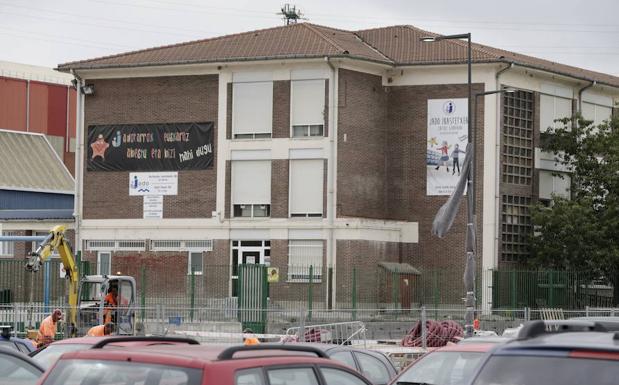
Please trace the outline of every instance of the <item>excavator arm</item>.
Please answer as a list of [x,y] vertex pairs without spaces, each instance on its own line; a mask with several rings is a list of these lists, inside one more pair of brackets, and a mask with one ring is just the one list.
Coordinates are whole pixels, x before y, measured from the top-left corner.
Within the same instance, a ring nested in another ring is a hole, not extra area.
[[48,260],[54,251],[58,251],[66,272],[66,276],[69,283],[69,289],[68,302],[70,307],[69,311],[68,328],[68,334],[75,337],[77,330],[77,313],[79,274],[76,261],[70,244],[64,235],[66,229],[65,226],[59,225],[53,228],[48,235],[35,251],[29,254],[29,258],[25,267],[28,272],[37,272],[44,262]]

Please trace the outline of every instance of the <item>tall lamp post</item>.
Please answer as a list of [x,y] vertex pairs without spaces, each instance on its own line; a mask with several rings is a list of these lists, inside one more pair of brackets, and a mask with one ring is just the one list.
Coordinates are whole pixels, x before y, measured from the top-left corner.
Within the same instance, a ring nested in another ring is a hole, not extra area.
[[473,320],[474,322],[475,300],[475,295],[474,291],[475,281],[475,269],[476,248],[475,225],[476,221],[475,214],[475,142],[473,129],[472,98],[473,100],[472,86],[471,45],[471,33],[459,34],[419,38],[423,42],[435,42],[445,40],[467,40],[468,103],[468,113],[467,117],[468,139],[469,146],[471,153],[471,165],[470,171],[467,176],[467,227],[465,248],[467,257],[463,279],[466,293],[465,304],[466,308],[465,321],[465,337],[471,337],[474,333]]

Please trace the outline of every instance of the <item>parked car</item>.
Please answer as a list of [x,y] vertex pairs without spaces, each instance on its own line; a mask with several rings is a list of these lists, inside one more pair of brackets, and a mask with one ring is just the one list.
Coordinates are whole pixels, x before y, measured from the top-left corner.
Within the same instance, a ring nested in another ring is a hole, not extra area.
[[10,337],[11,327],[7,325],[0,325],[0,347],[12,349],[27,354],[35,350],[35,346],[32,340],[13,337]]
[[24,385],[35,384],[44,371],[42,367],[34,362],[26,355],[14,349],[0,347],[0,383],[3,385]]
[[516,339],[499,346],[488,354],[472,375],[470,383],[476,385],[500,384],[505,385],[526,385],[549,384],[574,385],[614,385],[618,383],[619,375],[619,335],[615,332],[608,332],[604,325],[588,321],[565,321],[555,322],[533,321],[524,325]]
[[105,337],[88,337],[72,338],[56,341],[40,349],[34,351],[29,354],[32,359],[45,369],[51,367],[63,353],[89,349],[98,343],[103,339],[114,339],[118,340],[107,344],[108,347],[121,346],[130,346],[153,345],[179,343],[187,344],[192,343],[198,344],[198,342],[192,339],[184,338],[156,337],[149,337],[143,340],[138,337],[134,338],[130,341],[120,342],[121,336],[109,336]]
[[91,385],[116,384],[186,385],[371,385],[371,382],[349,367],[329,358],[322,350],[307,346],[272,344],[224,347],[207,345],[130,347],[123,349],[100,349],[114,340],[109,339],[99,342],[90,349],[63,354],[50,370],[45,373],[38,385],[86,384]]
[[373,383],[376,385],[385,385],[389,383],[391,379],[397,375],[397,370],[391,361],[382,353],[370,350],[356,348],[348,346],[315,343],[317,344],[300,344],[306,346],[312,346],[323,351],[330,358],[338,361],[356,370],[361,373]]
[[402,371],[390,384],[412,384],[453,385],[463,385],[468,383],[476,367],[482,360],[484,355],[498,344],[485,342],[487,343],[470,343],[462,344],[460,343],[439,348],[423,356]]

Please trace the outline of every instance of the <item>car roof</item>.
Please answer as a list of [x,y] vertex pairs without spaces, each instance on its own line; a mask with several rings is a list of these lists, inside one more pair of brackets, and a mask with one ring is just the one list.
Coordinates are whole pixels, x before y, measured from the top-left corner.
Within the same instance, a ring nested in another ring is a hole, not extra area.
[[538,349],[585,350],[608,351],[619,352],[619,333],[605,332],[593,332],[588,331],[584,332],[547,333],[531,338],[525,338],[514,340],[498,346],[495,352],[499,353],[503,351],[522,349]]
[[12,356],[22,360],[28,363],[39,370],[40,370],[42,374],[45,370],[42,366],[33,360],[25,354],[20,352],[13,349],[6,348],[2,347],[0,347],[0,354],[3,354]]
[[128,349],[91,349],[66,353],[62,355],[61,360],[73,359],[127,361],[169,365],[198,368],[214,363],[231,363],[238,367],[250,367],[283,363],[290,364],[308,364],[321,363],[341,367],[345,366],[329,359],[316,357],[310,352],[295,352],[291,355],[289,351],[267,350],[238,351],[234,359],[218,360],[218,355],[226,348],[231,346],[209,345],[162,345],[146,347],[142,346],[132,347]]
[[477,337],[466,338],[459,341],[458,344],[463,345],[474,344],[485,343],[489,343],[494,344],[503,343],[511,340],[511,338],[499,336],[475,336]]
[[[90,336],[92,337],[83,337],[69,338],[52,342],[50,345],[75,344],[84,344],[93,345],[101,340],[102,337],[94,337]],[[105,337],[109,338],[113,338],[114,337],[108,336]]]
[[483,353],[487,352],[493,348],[498,345],[496,343],[482,342],[474,343],[457,344],[447,345],[443,347],[437,349],[429,354],[436,352],[476,352]]

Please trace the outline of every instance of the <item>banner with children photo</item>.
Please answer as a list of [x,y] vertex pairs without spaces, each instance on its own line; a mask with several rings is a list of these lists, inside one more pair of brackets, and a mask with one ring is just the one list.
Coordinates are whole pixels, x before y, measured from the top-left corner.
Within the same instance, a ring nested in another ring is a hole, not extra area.
[[431,196],[450,195],[454,190],[461,173],[461,169],[465,154],[468,137],[468,107],[466,98],[457,99],[428,99],[427,140],[427,195]]

